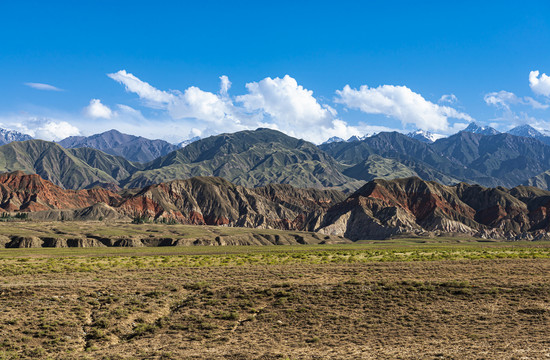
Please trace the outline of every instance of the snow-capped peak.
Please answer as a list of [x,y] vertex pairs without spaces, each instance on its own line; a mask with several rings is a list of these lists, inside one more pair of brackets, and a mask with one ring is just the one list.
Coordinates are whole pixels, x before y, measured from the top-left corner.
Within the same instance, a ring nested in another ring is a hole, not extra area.
[[345,140],[339,137],[334,136],[330,138],[323,143],[323,144],[327,144],[337,142],[342,142]]
[[0,128],[0,145],[2,145],[15,141],[22,141],[31,140],[32,138],[31,136],[17,131]]
[[366,139],[375,135],[377,133],[366,133],[365,135],[361,136],[357,136],[355,135],[346,140],[346,142],[348,142],[361,141]]
[[518,126],[508,131],[508,133],[517,136],[527,137],[538,138],[544,136],[542,133],[531,126],[527,124],[519,126]]
[[417,130],[409,133],[406,135],[414,139],[429,143],[432,143],[439,139],[443,138],[446,136],[440,134],[436,134],[429,131],[419,129]]
[[484,135],[495,135],[500,133],[500,132],[493,128],[488,126],[482,126],[476,123],[477,122],[472,122],[463,130],[461,131],[466,132],[467,132]]

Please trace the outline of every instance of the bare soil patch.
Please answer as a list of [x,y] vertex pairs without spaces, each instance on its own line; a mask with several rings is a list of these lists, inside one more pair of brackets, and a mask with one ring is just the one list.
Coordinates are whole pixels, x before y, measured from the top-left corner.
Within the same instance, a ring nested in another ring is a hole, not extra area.
[[[0,282],[0,358],[115,359],[405,359],[539,359],[550,357],[550,260],[546,258],[534,259],[487,259],[471,260],[328,263],[294,262],[286,264],[253,264],[191,267],[183,266],[162,267],[146,261],[148,256],[127,256],[144,263],[143,267],[106,266],[89,271],[58,270],[4,274]],[[43,268],[51,258],[28,257],[22,262]],[[121,259],[109,256],[114,263]]]

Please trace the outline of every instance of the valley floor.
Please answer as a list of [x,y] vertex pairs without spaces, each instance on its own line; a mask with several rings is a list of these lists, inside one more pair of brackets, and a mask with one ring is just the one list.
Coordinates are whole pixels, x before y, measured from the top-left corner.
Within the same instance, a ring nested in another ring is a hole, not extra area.
[[390,244],[371,244],[259,247],[208,247],[56,249],[0,249],[0,358],[115,359],[417,359],[540,359],[550,357],[550,243],[500,244]]

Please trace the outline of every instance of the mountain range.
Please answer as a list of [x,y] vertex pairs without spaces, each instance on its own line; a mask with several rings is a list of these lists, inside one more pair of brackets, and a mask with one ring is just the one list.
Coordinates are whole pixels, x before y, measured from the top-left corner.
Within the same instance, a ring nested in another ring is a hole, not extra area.
[[166,222],[171,221],[184,224],[207,225],[219,225],[250,228],[313,231],[328,239],[347,238],[352,240],[381,239],[403,236],[461,236],[491,239],[522,240],[550,240],[550,192],[532,187],[521,186],[510,189],[501,187],[490,188],[462,183],[447,186],[413,177],[393,180],[372,180],[348,196],[337,190],[302,189],[287,185],[271,185],[253,188],[239,186],[217,177],[197,177],[152,185],[139,189],[117,193],[101,188],[86,190],[65,190],[35,174],[27,175],[22,172],[0,174],[0,213],[24,212],[30,220],[113,220],[148,219]]
[[[433,180],[449,185],[461,181],[488,186],[502,186],[511,187],[523,184],[532,184],[537,177],[541,178],[550,167],[550,147],[538,139],[529,137],[517,136],[507,133],[499,133],[491,135],[462,131],[454,135],[429,143],[417,140],[397,132],[389,133],[381,133],[359,142],[337,142],[321,145],[320,148],[343,164],[356,168],[373,154],[396,161],[414,171],[424,180]],[[344,174],[351,176],[350,170],[343,170]],[[361,169],[352,173],[356,178]]]
[[184,224],[207,225],[224,225],[254,228],[273,228],[287,230],[313,230],[319,223],[322,215],[331,206],[345,199],[345,194],[337,190],[301,189],[286,185],[271,185],[250,189],[236,185],[217,177],[198,177],[147,186],[141,189],[119,193],[97,187],[92,189],[80,190],[67,190],[59,187],[35,174],[28,175],[20,171],[0,174],[0,212],[27,212],[31,219],[66,220],[129,219],[137,216],[153,219],[170,219]]
[[124,158],[107,154],[99,150],[88,148],[66,149],[55,143],[41,140],[28,140],[19,142],[13,142],[0,147],[0,172],[22,171],[29,174],[37,174],[59,186],[69,189],[78,189],[89,188],[100,185],[107,188],[118,189],[121,181],[141,168],[141,164],[130,162]]
[[[69,189],[84,189],[98,185],[114,190],[121,188],[140,188],[147,185],[198,176],[219,176],[238,185],[256,187],[274,183],[290,184],[297,187],[331,188],[353,191],[372,179],[389,179],[413,176],[447,185],[464,182],[491,187],[500,186],[534,185],[546,189],[550,188],[550,146],[545,142],[546,136],[527,126],[518,127],[507,133],[495,133],[491,129],[472,125],[469,129],[476,132],[464,131],[432,142],[420,140],[397,132],[384,132],[355,141],[335,141],[317,146],[304,140],[293,138],[275,130],[263,129],[213,136],[195,141],[182,148],[157,140],[153,140],[122,134],[113,130],[86,138],[69,138],[57,143],[38,140],[15,141],[0,147],[0,172],[21,171],[37,174],[59,186]],[[137,157],[174,150],[147,162],[127,160],[131,153]],[[125,157],[106,153],[121,153]]]

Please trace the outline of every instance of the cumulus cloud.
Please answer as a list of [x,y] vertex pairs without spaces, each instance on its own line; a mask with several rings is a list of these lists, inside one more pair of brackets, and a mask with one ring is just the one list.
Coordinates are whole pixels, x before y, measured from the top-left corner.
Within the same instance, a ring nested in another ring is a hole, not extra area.
[[38,139],[50,141],[56,141],[61,140],[69,136],[79,135],[80,133],[79,129],[75,126],[66,121],[55,119],[42,117],[28,116],[22,116],[10,116],[1,118],[1,127],[13,129]]
[[527,96],[523,97],[519,97],[512,92],[504,91],[495,92],[489,93],[484,96],[484,100],[488,106],[490,105],[507,110],[511,110],[510,105],[526,105],[531,107],[535,109],[545,109],[549,107],[549,105],[541,103],[532,98]]
[[234,115],[235,110],[230,100],[225,100],[219,95],[210,92],[204,91],[197,87],[191,86],[182,93],[180,93],[168,104],[167,108],[171,116],[176,119],[190,118],[199,119],[212,123],[221,124],[228,122],[226,120],[239,122]]
[[180,119],[189,118],[198,119],[217,124],[222,124],[227,118],[234,119],[233,115],[234,111],[231,101],[226,98],[227,92],[231,84],[227,76],[220,76],[221,86],[220,95],[205,91],[192,85],[183,92],[175,90],[169,92],[160,90],[141,80],[132,74],[122,70],[115,73],[108,74],[109,77],[124,85],[127,91],[137,94],[141,99],[145,101],[146,105],[154,108],[167,110],[173,119]]
[[23,84],[34,89],[48,91],[63,91],[63,90],[59,88],[49,84],[41,83],[28,82]]
[[89,105],[84,108],[84,113],[88,116],[92,118],[97,118],[110,119],[113,115],[113,111],[107,106],[101,103],[100,99],[91,99]]
[[[348,138],[352,136],[362,136],[367,133],[394,130],[383,126],[374,126],[362,123],[351,125],[339,118],[335,109],[317,100],[312,91],[299,84],[296,79],[289,76],[271,78],[267,77],[259,81],[246,84],[247,93],[233,97],[228,94],[232,84],[227,76],[220,76],[220,88],[217,93],[206,91],[192,85],[182,91],[176,90],[164,91],[156,88],[128,72],[121,70],[108,76],[125,86],[126,90],[135,94],[144,101],[144,105],[154,109],[163,109],[170,119],[178,122],[177,128],[182,126],[188,128],[186,132],[201,136],[206,136],[223,132],[230,132],[264,127],[282,131],[289,135],[302,138],[319,143],[333,136]],[[445,119],[454,115],[458,118],[471,119],[466,114],[458,113],[455,109],[428,103],[436,108],[435,112]]]
[[542,95],[550,97],[550,77],[544,73],[540,74],[538,70],[536,71],[531,71],[529,75],[529,83],[530,87],[535,94]]
[[413,124],[418,128],[425,130],[440,131],[449,132],[449,118],[460,119],[468,121],[474,120],[470,115],[458,111],[451,107],[438,105],[426,100],[419,94],[404,86],[383,85],[376,88],[370,88],[366,85],[361,86],[359,90],[353,89],[347,84],[343,89],[335,91],[338,97],[334,101],[342,104],[351,109],[357,109],[368,114],[380,114],[398,119],[405,126],[408,124]]
[[258,82],[253,82],[246,84],[249,94],[238,96],[237,101],[243,104],[245,109],[253,112],[257,111],[270,116],[278,124],[290,125],[305,124],[321,124],[328,125],[336,114],[335,110],[326,105],[322,106],[313,96],[313,91],[305,89],[303,86],[299,85],[295,79],[287,75],[282,78],[277,78],[273,79],[268,77]]
[[58,141],[70,136],[75,136],[80,134],[79,129],[75,126],[65,121],[48,121],[34,131],[34,137],[39,139],[50,140]]

